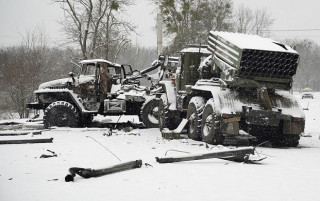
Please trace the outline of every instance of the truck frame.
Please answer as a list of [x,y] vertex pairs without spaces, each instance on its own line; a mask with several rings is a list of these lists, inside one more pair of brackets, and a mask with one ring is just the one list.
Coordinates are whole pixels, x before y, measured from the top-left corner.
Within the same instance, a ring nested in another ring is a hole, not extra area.
[[81,70],[79,74],[69,73],[70,78],[61,79],[42,83],[34,93],[36,96],[37,101],[26,106],[31,109],[44,110],[44,127],[48,128],[52,126],[65,127],[72,127],[87,126],[91,124],[94,116],[98,114],[105,115],[138,115],[146,127],[157,127],[157,116],[158,100],[155,99],[152,89],[140,85],[138,79],[142,77],[147,73],[161,66],[162,62],[159,60],[155,60],[150,67],[141,71],[132,71],[131,65],[122,65],[101,59],[94,59],[90,60],[85,60],[81,61],[79,66]]
[[304,131],[305,119],[303,111],[296,99],[288,92],[291,88],[294,75],[298,66],[299,56],[297,52],[288,46],[268,39],[253,35],[211,31],[209,38],[209,47],[190,47],[182,50],[180,54],[180,64],[176,71],[175,82],[164,81],[160,82],[165,93],[161,95],[159,105],[159,125],[161,132],[166,128],[172,130],[176,128],[184,117],[188,120],[188,137],[195,140],[200,140],[212,144],[223,144],[225,139],[238,136],[242,134],[254,136],[259,142],[270,141],[273,145],[286,146],[295,146],[299,144],[300,134]]

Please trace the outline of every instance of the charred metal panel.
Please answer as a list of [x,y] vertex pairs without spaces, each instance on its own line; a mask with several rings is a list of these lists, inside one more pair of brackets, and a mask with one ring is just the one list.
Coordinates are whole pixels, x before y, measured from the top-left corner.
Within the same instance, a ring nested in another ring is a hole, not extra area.
[[[97,94],[96,87],[95,83],[91,81],[88,82],[85,82],[80,84],[76,86],[74,86],[73,91],[76,94],[81,98],[84,108],[89,111],[97,111],[101,103],[97,102],[98,98]],[[63,98],[62,100],[64,100]]]
[[269,95],[268,91],[266,87],[262,87],[257,90],[258,99],[260,103],[261,106],[265,108],[264,109],[268,110],[272,110],[272,105]]
[[240,119],[239,117],[239,121],[231,121],[233,122],[223,121],[222,124],[222,133],[225,134],[233,134],[231,135],[237,134],[235,135],[239,134],[239,123]]
[[47,104],[41,104],[37,102],[33,102],[35,103],[30,103],[26,105],[26,108],[30,109],[41,110],[39,109],[44,109],[49,105]]
[[90,97],[92,98],[88,98],[82,99],[82,102],[85,109],[91,111],[97,111],[99,108],[101,103],[99,102],[97,102],[97,97]]
[[110,100],[106,99],[105,101],[104,99],[104,113],[109,114],[118,114],[125,113],[126,111],[126,102],[123,100]]
[[125,99],[126,101],[141,102],[145,102],[145,97],[144,97],[140,95],[131,95],[127,94],[125,95]]
[[179,111],[186,110],[188,105],[188,104],[187,100],[186,102],[187,94],[180,94],[178,95],[177,96],[177,104],[176,106]]
[[106,94],[110,91],[109,88],[111,89],[111,86],[109,86],[110,84],[108,78],[108,67],[107,63],[101,63],[100,66],[100,90],[101,94]]
[[50,104],[54,102],[64,100],[68,102],[73,102],[73,100],[69,94],[65,92],[60,92],[52,91],[54,92],[38,93],[37,94],[39,101],[39,103],[46,104]]
[[275,126],[273,127],[279,126],[279,125],[281,118],[281,112],[268,111],[264,110],[247,110],[246,113],[246,122],[249,124],[253,125],[270,126]]
[[298,135],[304,132],[305,122],[305,120],[303,119],[299,119],[299,121],[293,121],[293,118],[289,116],[286,116],[288,117],[284,119],[283,124],[283,134],[298,134]]
[[77,94],[86,96],[87,95],[96,95],[95,89],[95,85],[94,82],[90,81],[89,82],[85,82],[75,86],[73,86],[72,90]]

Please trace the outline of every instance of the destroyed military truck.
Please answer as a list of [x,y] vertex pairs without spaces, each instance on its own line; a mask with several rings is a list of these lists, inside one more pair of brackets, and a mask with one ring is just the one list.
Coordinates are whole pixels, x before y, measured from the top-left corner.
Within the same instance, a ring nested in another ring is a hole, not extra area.
[[157,115],[158,102],[152,92],[152,89],[139,85],[139,78],[144,76],[149,72],[157,68],[162,65],[162,61],[156,59],[152,64],[152,66],[141,71],[132,71],[131,65],[122,65],[114,63],[101,59],[95,59],[91,60],[84,60],[80,62],[80,73],[76,76],[73,72],[69,73],[70,78],[61,79],[42,83],[34,93],[36,96],[37,101],[26,106],[31,109],[44,110],[44,127],[47,128],[53,126],[64,127],[68,126],[70,127],[87,126],[92,122],[94,115],[98,114],[111,116],[114,115],[138,115],[146,127],[158,127],[158,119]]
[[296,99],[289,93],[298,66],[299,56],[297,52],[288,46],[260,36],[234,33],[211,31],[209,35],[208,47],[189,47],[181,51],[180,63],[177,69],[174,82],[164,81],[160,82],[165,93],[161,95],[159,105],[159,127],[162,132],[174,129],[181,123],[187,122],[188,137],[195,140],[200,140],[212,144],[221,144],[227,139],[241,135],[253,136],[259,142],[269,141],[275,145],[284,146],[298,146],[301,132],[304,132],[305,120],[303,111]]

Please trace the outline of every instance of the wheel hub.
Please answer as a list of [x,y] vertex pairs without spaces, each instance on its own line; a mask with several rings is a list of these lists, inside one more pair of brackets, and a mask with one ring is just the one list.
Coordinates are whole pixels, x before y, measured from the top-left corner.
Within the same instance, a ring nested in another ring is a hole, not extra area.
[[191,113],[193,114],[189,117],[190,124],[189,129],[191,133],[194,131],[196,125],[197,125],[195,121],[196,121],[196,120],[195,116],[196,117],[195,113]]
[[158,123],[158,119],[159,115],[160,111],[159,113],[159,109],[158,107],[154,107],[151,111],[149,115],[148,113],[148,118],[150,122],[157,123]]
[[55,124],[59,127],[66,126],[68,121],[68,116],[67,114],[63,112],[60,112],[56,114],[54,120]]
[[208,136],[210,132],[212,129],[212,119],[213,119],[212,115],[210,115],[206,118],[205,123],[203,127],[203,134],[204,136]]

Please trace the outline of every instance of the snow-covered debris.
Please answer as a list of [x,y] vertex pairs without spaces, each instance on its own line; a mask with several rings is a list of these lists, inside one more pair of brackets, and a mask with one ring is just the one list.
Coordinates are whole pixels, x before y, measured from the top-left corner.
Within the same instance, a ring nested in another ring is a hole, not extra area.
[[285,45],[268,38],[264,38],[257,35],[244,34],[240,33],[221,32],[217,31],[211,31],[212,34],[222,38],[228,42],[229,42],[243,49],[254,49],[261,50],[286,52],[297,53],[296,51],[289,46]]
[[[205,201],[220,200],[236,201],[243,200],[254,200],[265,201],[276,200],[287,201],[298,200],[311,201],[318,200],[319,196],[320,176],[319,172],[320,162],[319,152],[320,146],[320,115],[319,93],[315,93],[315,99],[301,99],[301,93],[294,94],[302,106],[310,103],[309,110],[305,111],[306,119],[306,126],[305,133],[313,137],[301,137],[299,148],[272,148],[258,147],[254,156],[269,157],[258,165],[238,163],[217,159],[212,159],[193,161],[162,165],[155,161],[156,156],[165,157],[185,156],[230,149],[231,148],[219,145],[211,145],[207,148],[205,143],[188,139],[172,140],[162,139],[159,129],[133,129],[141,135],[117,135],[107,136],[103,135],[110,129],[102,128],[55,128],[41,132],[43,137],[54,137],[53,143],[12,145],[0,145],[0,200],[21,201],[32,201],[37,200],[48,201],[62,199],[72,201],[93,200],[97,201],[112,200],[125,200],[129,198],[133,200],[151,200],[158,201],[169,200],[188,201],[201,200]],[[99,169],[120,163],[117,159],[92,140],[85,136],[92,136],[119,156],[122,161],[130,161],[138,159],[153,166],[144,166],[134,170],[88,180],[80,179],[75,183],[65,183],[64,178],[70,167],[79,167]],[[39,158],[42,154],[46,154],[48,149],[53,151],[59,156],[43,159]],[[178,150],[184,152],[166,152],[169,150]]]
[[207,50],[207,48],[188,47],[189,48],[186,48],[180,51],[181,53],[188,52],[201,53],[206,54],[210,54],[211,52]]
[[[62,78],[64,79],[59,79],[51,81],[45,82],[39,85],[39,89],[45,89],[50,87],[52,88],[67,87],[67,83],[70,82],[72,83],[73,82],[72,78]],[[93,84],[95,79],[94,76],[84,75],[80,75],[79,77],[75,77],[75,86],[81,85],[82,84],[91,82]]]
[[79,62],[79,63],[83,65],[86,64],[90,64],[94,63],[92,64],[103,63],[107,63],[112,66],[120,67],[122,65],[115,63],[111,62],[107,60],[101,59],[92,59],[88,60],[83,60]]

